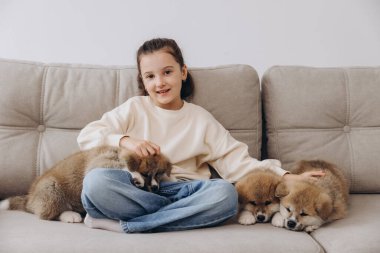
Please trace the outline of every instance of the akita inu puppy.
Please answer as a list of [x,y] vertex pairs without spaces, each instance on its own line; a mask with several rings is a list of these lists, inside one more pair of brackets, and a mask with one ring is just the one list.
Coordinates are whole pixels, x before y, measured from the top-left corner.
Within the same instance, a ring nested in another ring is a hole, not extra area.
[[85,151],[78,152],[70,156],[59,162],[36,179],[31,186],[27,195],[11,197],[0,202],[0,209],[19,210],[23,210],[38,215],[41,219],[48,220],[60,220],[66,222],[82,222],[82,215],[86,213],[81,202],[81,194],[84,176],[91,170],[95,168],[110,168],[126,170],[131,173],[134,184],[138,187],[150,191],[157,191],[158,189],[160,180],[163,175],[170,176],[172,165],[164,155],[153,155],[146,157],[140,157],[124,149],[110,146],[101,146]]
[[280,198],[280,212],[276,213],[272,219],[272,225],[279,227],[284,227],[290,230],[311,232],[317,229],[324,224],[345,217],[347,212],[349,189],[348,182],[341,170],[338,169],[336,165],[320,160],[313,160],[309,161],[300,161],[292,171],[295,174],[301,174],[306,171],[321,170],[325,172],[325,176],[312,181],[302,181],[298,180],[282,182],[276,187],[276,196]]

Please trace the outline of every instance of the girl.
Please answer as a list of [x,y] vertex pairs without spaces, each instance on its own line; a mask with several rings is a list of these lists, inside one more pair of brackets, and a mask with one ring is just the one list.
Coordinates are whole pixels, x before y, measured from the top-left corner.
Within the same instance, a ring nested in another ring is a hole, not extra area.
[[[137,232],[181,230],[218,225],[236,214],[238,210],[238,198],[233,183],[255,168],[265,166],[282,176],[294,178],[281,168],[278,160],[259,161],[249,156],[247,146],[233,138],[225,128],[208,112],[199,106],[186,102],[193,93],[194,85],[183,59],[181,51],[175,41],[170,39],[154,39],[144,43],[137,51],[138,80],[143,96],[137,96],[129,99],[123,104],[109,112],[105,113],[100,120],[91,123],[82,130],[78,138],[79,145],[82,150],[102,145],[120,146],[134,152],[140,156],[145,156],[163,153],[169,158],[173,165],[172,175],[170,179],[160,184],[159,192],[153,193],[136,188],[131,179],[131,175],[126,171],[97,168],[88,173],[83,181],[82,202],[87,213],[84,223],[89,227],[129,233]],[[210,179],[209,164],[217,170],[222,179]],[[297,177],[307,177],[318,176],[317,172]]]

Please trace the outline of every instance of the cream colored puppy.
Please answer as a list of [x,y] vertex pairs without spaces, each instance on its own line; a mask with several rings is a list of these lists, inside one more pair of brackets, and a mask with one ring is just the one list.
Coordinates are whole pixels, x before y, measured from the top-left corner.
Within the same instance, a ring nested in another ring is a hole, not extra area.
[[240,210],[239,209],[238,221],[240,224],[247,225],[255,224],[257,222],[261,223],[270,221],[273,214],[279,211],[279,199],[275,195],[275,190],[282,178],[273,172],[266,169],[257,169],[247,175],[237,182],[235,186],[238,193]]
[[290,230],[311,232],[317,229],[324,224],[339,219],[344,218],[347,212],[349,188],[347,180],[339,169],[334,165],[325,161],[319,160],[313,160],[311,161],[302,161],[298,163],[296,167],[292,172],[295,174],[300,174],[307,171],[317,170],[321,170],[325,172],[325,176],[311,181],[300,181],[296,180],[283,182],[278,185],[276,191],[276,196],[280,198],[280,212],[276,213],[272,220],[272,225],[279,227],[284,227]]

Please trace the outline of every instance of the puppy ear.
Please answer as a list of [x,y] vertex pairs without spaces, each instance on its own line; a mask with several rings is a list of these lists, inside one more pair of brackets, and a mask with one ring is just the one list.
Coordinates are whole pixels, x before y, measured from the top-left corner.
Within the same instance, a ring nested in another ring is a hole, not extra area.
[[275,195],[276,197],[281,198],[289,194],[289,191],[285,183],[283,182],[282,182],[278,184],[276,188]]
[[244,186],[244,184],[239,181],[235,185],[236,190],[238,194],[238,201],[240,204],[244,204],[248,202],[248,197],[247,199],[246,194],[243,194],[247,191],[246,190]]
[[131,154],[128,154],[127,164],[128,168],[131,172],[138,171],[140,171],[139,170],[142,160],[138,155],[130,153]]
[[316,200],[316,210],[319,216],[325,221],[327,220],[331,213],[333,209],[332,201],[329,195],[325,193],[321,193]]
[[158,158],[158,162],[157,167],[158,165],[158,171],[166,172],[164,173],[169,177],[171,173],[172,167],[172,165],[164,155],[160,155]]
[[166,168],[166,175],[169,177],[171,173],[172,169],[172,164],[168,161],[166,161],[166,166],[165,164]]

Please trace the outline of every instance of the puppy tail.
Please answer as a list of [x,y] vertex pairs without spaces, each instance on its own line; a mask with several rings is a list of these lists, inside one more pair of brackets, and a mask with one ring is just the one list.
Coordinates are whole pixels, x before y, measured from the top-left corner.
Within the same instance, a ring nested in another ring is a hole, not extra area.
[[19,196],[11,197],[7,199],[0,201],[0,210],[18,210],[27,211],[26,209],[27,197],[29,196],[25,195],[21,195],[23,196]]

